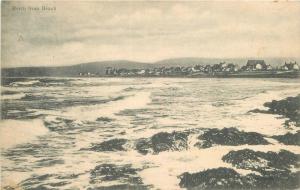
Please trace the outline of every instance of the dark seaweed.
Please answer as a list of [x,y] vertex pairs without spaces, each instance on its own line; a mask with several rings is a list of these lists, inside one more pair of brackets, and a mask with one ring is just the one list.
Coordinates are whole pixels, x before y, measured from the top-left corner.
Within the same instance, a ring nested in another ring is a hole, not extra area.
[[299,127],[300,123],[300,95],[299,95],[295,97],[289,97],[285,99],[277,101],[275,100],[271,101],[273,102],[268,102],[263,105],[267,107],[268,107],[270,112],[275,114],[279,114],[284,116],[294,121],[298,124]]
[[209,169],[201,172],[191,174],[187,172],[182,174],[183,175],[179,176],[180,180],[180,187],[190,189],[224,189],[247,189],[247,187],[251,187],[252,185],[251,186],[252,181],[251,180],[247,180],[233,169],[220,167],[220,168],[213,169]]
[[131,165],[118,166],[113,164],[103,164],[95,167],[91,172],[91,183],[94,183],[104,181],[111,181],[119,179],[128,181],[133,175],[137,175],[137,173],[138,169],[132,168]]
[[118,183],[118,185],[116,185],[105,187],[101,186],[99,187],[87,188],[90,189],[132,189],[147,189],[147,186],[144,185],[142,181],[141,177],[139,177],[137,172],[141,170],[140,169],[134,168],[129,164],[128,165],[124,165],[118,166],[114,164],[103,164],[96,166],[90,173],[90,183],[95,185],[100,184],[104,181],[114,181]]
[[259,113],[278,114],[283,116],[287,118],[289,118],[290,121],[287,123],[291,122],[295,122],[298,127],[300,126],[300,93],[298,96],[294,97],[289,97],[285,99],[279,100],[274,100],[271,102],[266,102],[264,105],[264,106],[270,108],[266,111],[267,110],[260,110],[258,109],[252,110],[249,112]]
[[270,143],[268,141],[264,139],[264,136],[258,133],[254,132],[246,132],[240,131],[235,128],[225,128],[220,130],[218,129],[210,129],[203,134],[198,137],[199,140],[202,140],[194,145],[197,147],[202,148],[207,148],[211,147],[215,144],[220,145],[226,145],[235,146],[247,144],[252,145],[260,145],[258,144],[265,145]]
[[293,173],[290,168],[299,167],[299,156],[291,152],[282,149],[279,153],[269,151],[265,153],[266,152],[255,151],[248,149],[242,149],[244,150],[231,151],[222,158],[223,161],[230,163],[234,166],[238,168],[252,170],[260,173],[260,175],[252,174],[245,176],[255,181],[252,188],[265,189],[295,189],[300,187],[298,180],[300,176],[300,172]]
[[159,153],[159,152],[168,151],[177,151],[184,150],[188,148],[188,142],[187,144],[188,137],[188,133],[182,132],[175,132],[169,133],[165,132],[161,132],[152,136],[151,138],[145,139],[139,139],[136,144],[136,149],[142,154],[146,154],[150,152]]
[[272,138],[273,138],[286,145],[296,145],[300,146],[300,131],[298,131],[294,134],[290,133],[287,133],[283,135],[272,136]]
[[278,153],[269,151],[269,152],[264,153],[266,152],[255,151],[248,149],[242,149],[244,150],[232,151],[231,151],[222,158],[222,160],[228,163],[230,163],[237,168],[254,170],[264,174],[269,173],[267,172],[272,173],[280,171],[288,171],[291,167],[292,166],[299,166],[298,163],[300,156],[286,150],[282,150]]
[[95,120],[97,121],[110,122],[114,121],[113,120],[112,118],[104,117],[100,117]]
[[211,169],[191,174],[187,172],[179,176],[180,180],[179,187],[186,188],[189,190],[198,190],[227,189],[229,190],[234,189],[238,190],[253,189],[257,189],[261,190],[266,189],[296,189],[300,187],[298,180],[300,176],[300,172],[293,173],[289,172],[281,172],[273,173],[273,175],[261,175],[249,174],[245,176],[238,173],[234,170],[229,168],[221,168]]
[[95,144],[89,149],[91,150],[99,152],[104,151],[123,151],[127,150],[122,146],[124,145],[128,142],[127,141],[126,139],[110,139],[112,140],[105,141],[99,144]]

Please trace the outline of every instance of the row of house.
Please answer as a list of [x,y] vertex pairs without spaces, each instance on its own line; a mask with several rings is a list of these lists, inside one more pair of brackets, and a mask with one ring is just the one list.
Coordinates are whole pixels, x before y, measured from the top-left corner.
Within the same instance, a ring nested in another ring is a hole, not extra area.
[[273,67],[269,64],[266,64],[264,60],[248,60],[247,64],[240,69],[243,71],[247,71],[264,70],[282,70],[286,70],[284,71],[291,70],[299,70],[299,66],[296,61],[294,62],[285,62],[284,65],[281,66],[276,68],[271,68]]
[[182,75],[187,75],[195,73],[204,72],[202,73],[223,72],[236,72],[240,69],[239,68],[238,66],[231,63],[229,63],[221,62],[220,64],[210,65],[204,65],[206,66],[200,65],[196,65],[193,67],[163,67],[148,69],[120,69],[109,67],[106,70],[106,75],[118,75],[122,76],[139,75],[148,75],[159,76],[163,75],[166,76],[170,76],[175,75],[173,76]]
[[[116,68],[108,67],[106,68],[105,75],[110,76],[182,76],[202,74],[234,73],[241,72],[246,72],[269,71],[277,71],[281,70],[284,71],[295,70],[299,71],[299,66],[297,62],[286,62],[281,66],[273,68],[270,64],[266,64],[264,60],[248,60],[245,66],[240,67],[237,65],[232,63],[220,62],[219,64],[207,65],[201,65],[199,64],[194,66],[188,67],[161,67],[157,68],[137,69]],[[89,73],[79,73],[80,76],[97,76],[101,74],[97,73],[93,73],[87,72]]]
[[289,62],[288,64],[286,61],[284,65],[279,68],[282,70],[299,70],[300,69],[299,65],[295,62]]
[[243,72],[263,71],[286,70],[299,70],[299,66],[297,62],[287,62],[282,66],[274,68],[269,64],[266,64],[264,60],[248,60],[246,65],[241,67],[237,65],[232,63],[220,62],[219,64],[209,65],[196,65],[192,67],[163,67],[147,69],[127,69],[121,68],[121,69],[109,67],[106,70],[106,75],[129,76],[135,75],[158,76],[170,76],[191,75],[197,73],[206,73],[210,74],[219,73],[229,73],[240,72],[245,71]]

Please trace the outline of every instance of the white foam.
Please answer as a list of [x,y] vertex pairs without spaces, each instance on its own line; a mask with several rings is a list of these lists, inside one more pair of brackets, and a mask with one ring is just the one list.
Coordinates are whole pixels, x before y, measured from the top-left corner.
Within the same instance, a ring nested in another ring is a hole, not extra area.
[[115,114],[125,109],[135,109],[142,108],[151,102],[150,96],[150,92],[139,92],[135,94],[128,96],[121,100],[118,100],[102,104],[91,106],[79,106],[66,109],[62,114],[69,117],[80,120],[94,120],[98,118],[99,117],[114,117],[114,113]]
[[32,85],[36,83],[39,83],[39,80],[31,80],[31,81],[17,82],[13,82],[9,85],[11,86],[15,86],[24,85],[28,86]]
[[25,143],[34,140],[37,136],[46,134],[49,130],[44,126],[42,121],[37,119],[35,120],[22,121],[14,120],[2,120],[0,123],[0,147],[4,149],[10,148],[22,143]]
[[[32,174],[40,175],[54,173],[59,175],[85,173],[74,179],[70,179],[70,183],[63,188],[68,189],[86,189],[89,185],[90,170],[101,163],[113,163],[118,165],[131,164],[136,168],[145,168],[140,173],[144,183],[154,185],[154,189],[179,189],[179,180],[177,176],[185,172],[198,172],[209,168],[226,167],[232,168],[232,164],[224,163],[221,158],[231,150],[237,150],[247,148],[262,151],[277,151],[284,149],[300,154],[298,146],[289,146],[278,143],[276,140],[266,139],[274,145],[238,146],[218,146],[206,149],[200,149],[193,147],[199,134],[193,135],[194,139],[190,139],[190,149],[182,152],[162,152],[157,155],[141,155],[135,150],[130,149],[125,152],[95,152],[77,151],[83,148],[87,148],[93,143],[103,142],[105,134],[112,138],[125,138],[131,140],[149,137],[163,131],[168,132],[184,130],[189,128],[236,127],[240,130],[254,131],[268,135],[283,134],[290,131],[281,126],[286,119],[277,119],[278,115],[252,113],[246,114],[250,109],[263,108],[263,103],[276,99],[280,99],[299,93],[299,88],[296,88],[295,83],[291,84],[255,80],[255,85],[259,89],[265,89],[268,85],[276,87],[280,85],[291,85],[290,89],[266,91],[260,94],[241,92],[242,97],[249,96],[250,98],[239,100],[232,100],[224,106],[213,106],[212,102],[227,91],[221,88],[220,94],[213,94],[211,99],[207,89],[214,88],[232,87],[228,81],[235,80],[197,79],[134,79],[116,78],[92,79],[73,80],[71,84],[87,84],[79,87],[43,87],[37,89],[46,94],[51,90],[58,89],[61,94],[57,97],[72,96],[77,96],[114,97],[122,96],[126,98],[102,104],[52,110],[34,110],[48,115],[45,120],[55,123],[57,117],[74,118],[80,127],[84,127],[85,120],[94,121],[99,117],[112,117],[117,120],[108,124],[102,125],[93,132],[86,131],[71,135],[76,139],[74,147],[60,149],[63,155],[59,158],[63,159],[65,164],[58,164],[50,167],[36,168],[22,176],[20,172],[14,171],[5,171],[4,177],[10,184],[10,179],[17,184]],[[12,134],[9,138],[14,139],[16,133],[30,133],[21,138],[26,142],[47,131],[40,120],[33,121],[2,121],[0,134]],[[155,117],[151,113],[136,113],[135,117],[115,115],[124,109],[150,108],[159,112],[160,109],[166,109],[164,114],[171,116],[165,118]],[[151,104],[151,94],[157,98],[156,93],[164,95],[165,88],[176,87],[173,97],[165,96],[163,100],[173,100],[170,104]],[[151,122],[132,127],[136,115],[142,118],[150,118]],[[108,127],[115,124],[125,127],[107,131],[100,129],[101,126]],[[242,88],[254,80],[238,79]],[[2,133],[2,126],[4,122],[6,127],[13,126],[11,130]],[[176,97],[178,87],[182,91],[191,93],[184,93],[182,97]],[[242,174],[248,174],[250,170],[234,169]],[[126,130],[126,135],[120,135],[118,130]],[[29,87],[12,87],[28,91]],[[133,91],[122,91],[129,87],[135,87]],[[64,139],[60,138],[50,143],[58,143]],[[203,96],[198,96],[197,91],[203,93]],[[52,182],[56,182],[56,179],[48,179]],[[55,139],[55,131],[51,137]],[[14,167],[7,164],[8,168]],[[11,164],[16,164],[12,160]],[[3,139],[1,135],[1,144]]]
[[[239,150],[247,148],[251,149],[255,151],[261,151],[265,152],[270,151],[278,152],[283,149],[291,151],[295,153],[299,153],[300,149],[296,146],[274,145],[257,145],[253,146],[249,145],[244,145],[242,146],[218,146],[206,149],[201,149],[193,148],[186,151],[178,152],[163,152],[158,155],[148,155],[141,157],[136,157],[134,161],[142,163],[153,163],[153,165],[158,167],[151,167],[147,169],[142,170],[140,174],[145,184],[152,184],[155,188],[160,189],[180,189],[179,184],[180,180],[178,176],[185,172],[193,173],[203,171],[209,169],[221,167],[232,168],[241,174],[246,175],[252,172],[251,170],[238,169],[233,167],[230,163],[226,163],[222,161],[222,157],[230,151],[233,150]],[[137,165],[139,163],[134,163]]]

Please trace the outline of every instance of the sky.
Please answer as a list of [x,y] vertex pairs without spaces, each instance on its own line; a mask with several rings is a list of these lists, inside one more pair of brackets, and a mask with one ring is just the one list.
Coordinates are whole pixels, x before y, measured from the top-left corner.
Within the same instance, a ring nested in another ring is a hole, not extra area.
[[[69,65],[87,62],[110,60],[128,60],[146,62],[153,62],[164,59],[182,57],[229,58],[256,57],[260,58],[267,57],[300,57],[300,2],[188,2],[163,2],[159,1],[119,2],[97,2],[93,1],[75,2],[35,1],[15,2],[2,2],[1,7],[1,50],[1,61],[2,67],[43,66]],[[42,10],[42,6],[55,9],[53,10]]]

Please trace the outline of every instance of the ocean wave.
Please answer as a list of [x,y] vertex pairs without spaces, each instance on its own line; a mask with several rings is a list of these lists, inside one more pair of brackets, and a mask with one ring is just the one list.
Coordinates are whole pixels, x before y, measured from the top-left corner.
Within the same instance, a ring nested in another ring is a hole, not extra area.
[[121,101],[127,97],[123,96],[120,96],[104,98],[98,97],[79,97],[81,98],[74,97],[56,98],[56,97],[40,95],[32,94],[25,94],[17,100],[11,101],[8,99],[2,99],[1,116],[4,119],[29,119],[36,115],[37,117],[47,114],[48,110],[54,110],[67,109],[68,107],[72,107],[76,110],[76,107],[85,106],[91,106],[110,103],[110,102],[114,102]]
[[13,82],[9,84],[9,86],[16,87],[23,87],[21,86],[29,87],[34,85],[35,84],[39,83],[39,80],[32,80],[26,79],[28,80],[17,82]]
[[55,86],[70,85],[72,81],[80,80],[78,79],[60,78],[2,78],[1,84],[3,85],[1,86],[20,87],[32,87]]
[[31,94],[27,94],[21,98],[20,99],[24,101],[35,101],[44,100],[48,100],[52,99],[52,100],[56,98],[54,97],[47,96],[35,95]]
[[97,118],[102,117],[109,117],[113,119],[115,118],[115,114],[116,114],[123,110],[128,109],[136,109],[144,107],[149,103],[151,102],[150,93],[148,92],[139,92],[131,96],[127,95],[113,97],[109,99],[103,104],[99,105],[83,106],[71,107],[65,110],[63,113],[65,116],[75,118],[79,120],[88,120],[95,121]]
[[[299,90],[295,83],[286,87],[273,82],[257,80],[207,79],[190,79],[184,84],[181,79],[142,79],[113,79],[84,78],[70,82],[56,81],[46,81],[41,88],[37,86],[42,82],[29,86],[10,87],[6,90],[18,90],[22,93],[28,94],[28,100],[13,100],[0,102],[9,113],[9,117],[13,119],[22,119],[40,115],[39,120],[47,133],[3,151],[3,184],[10,184],[11,180],[23,188],[31,189],[35,188],[80,189],[110,189],[127,188],[180,189],[180,175],[186,172],[193,173],[221,167],[235,170],[240,176],[255,172],[244,168],[239,169],[221,159],[231,151],[238,151],[246,148],[256,151],[266,152],[271,151],[278,152],[283,149],[299,154],[299,147],[295,143],[299,133],[286,133],[293,131],[282,126],[285,119],[277,115],[254,113],[247,113],[252,108],[258,108],[275,97],[284,96]],[[235,126],[236,129],[223,129]],[[55,99],[48,99],[43,97],[55,97]],[[21,178],[17,175],[28,175]],[[14,135],[14,130],[8,132]],[[215,174],[222,170],[216,170]]]
[[42,121],[43,120],[29,120],[25,121],[9,120],[2,120],[0,123],[1,123],[0,132],[0,142],[1,148],[7,149],[15,146],[19,144],[26,143],[36,139],[37,136],[44,135],[48,132],[48,130],[44,125]]
[[19,78],[15,77],[17,78],[1,78],[1,85],[4,86],[8,86],[13,83],[24,82],[28,82],[34,79],[28,78]]

